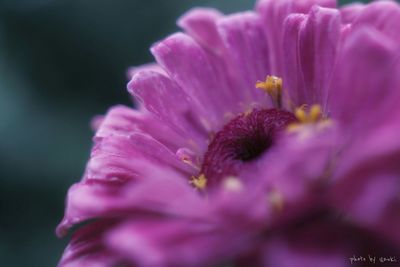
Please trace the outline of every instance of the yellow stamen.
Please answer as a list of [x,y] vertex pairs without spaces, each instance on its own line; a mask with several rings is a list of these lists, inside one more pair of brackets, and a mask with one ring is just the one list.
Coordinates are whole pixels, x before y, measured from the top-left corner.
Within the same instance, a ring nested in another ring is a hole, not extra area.
[[291,133],[299,131],[302,127],[303,126],[299,123],[290,123],[287,127],[287,131]]
[[303,105],[300,107],[295,109],[294,113],[296,118],[297,118],[298,122],[292,123],[288,125],[287,130],[290,132],[298,132],[304,129],[308,126],[313,125],[317,126],[317,129],[321,129],[326,128],[326,127],[331,125],[331,121],[329,119],[323,118],[323,116],[322,109],[320,105],[313,105],[308,109],[307,110],[307,105]]
[[306,123],[308,119],[308,117],[305,111],[301,108],[297,108],[295,111],[295,116],[299,121],[300,122],[302,123]]
[[282,91],[282,86],[283,82],[281,78],[274,76],[267,76],[265,81],[258,81],[255,86],[255,87],[264,91],[270,96],[273,101],[275,106],[280,109],[281,105]]
[[310,122],[316,122],[320,120],[322,114],[322,110],[320,105],[313,105],[310,110],[309,114],[309,118]]
[[305,108],[307,107],[304,105],[295,110],[295,115],[299,122],[304,123],[314,123],[320,120],[321,119],[322,111],[321,106],[319,105],[312,105],[308,112],[306,112]]
[[192,177],[192,180],[191,178],[190,182],[196,189],[204,190],[206,188],[207,184],[207,180],[204,174],[199,175],[201,176],[196,177]]
[[270,94],[277,92],[282,90],[282,79],[279,78],[275,76],[267,76],[265,82],[259,81],[256,84],[256,88],[261,89]]

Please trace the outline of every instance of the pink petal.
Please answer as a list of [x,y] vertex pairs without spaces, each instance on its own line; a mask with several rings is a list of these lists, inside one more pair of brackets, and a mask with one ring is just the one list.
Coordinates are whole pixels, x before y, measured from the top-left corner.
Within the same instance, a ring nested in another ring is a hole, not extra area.
[[[274,150],[258,160],[251,168],[244,171],[241,175],[244,181],[249,181],[250,186],[254,186],[264,191],[267,201],[266,209],[268,213],[266,216],[270,225],[280,225],[289,224],[294,221],[311,213],[325,205],[324,195],[326,191],[326,186],[329,181],[330,177],[328,172],[332,159],[336,152],[338,135],[335,128],[331,128],[319,133],[313,133],[304,140],[297,136],[289,136],[281,144],[276,144]],[[259,205],[266,205],[261,200]]]
[[[336,176],[340,177],[343,176],[347,176],[356,169],[374,165],[379,161],[383,170],[388,170],[392,169],[397,165],[393,163],[398,157],[398,151],[400,151],[400,141],[397,137],[400,130],[400,126],[398,122],[394,121],[388,121],[387,124],[381,126],[364,132],[360,132],[358,136],[354,136],[343,150],[341,153],[341,159],[336,172]],[[349,140],[341,140],[347,142]]]
[[284,53],[282,40],[284,27],[284,22],[288,15],[292,13],[308,13],[313,5],[319,5],[325,7],[336,7],[336,1],[332,0],[282,0],[278,1],[272,0],[258,0],[257,5],[257,10],[261,15],[268,40],[268,46],[270,50],[270,58],[271,74],[282,77],[284,64],[283,61],[283,57]]
[[310,105],[318,103],[325,107],[328,95],[328,87],[331,77],[333,68],[335,64],[336,51],[338,46],[341,26],[339,12],[335,9],[331,9],[316,7],[311,9],[303,28],[300,30],[299,43],[299,56],[304,84],[306,98],[299,102],[300,105],[305,103]]
[[134,119],[140,116],[140,113],[135,110],[131,108],[127,107],[120,105],[122,106],[116,106],[111,108],[103,118],[101,123],[98,128],[96,132],[96,137],[102,138],[103,137],[107,137],[115,134],[128,135],[138,130],[137,124]]
[[102,236],[107,229],[112,226],[115,222],[103,220],[98,222],[93,223],[82,228],[74,234],[70,243],[65,250],[61,260],[58,265],[60,267],[84,267],[88,266],[99,267],[106,267],[121,263],[122,263],[116,254],[106,248],[103,244]]
[[304,226],[300,224],[292,229],[287,229],[283,232],[271,233],[271,238],[265,242],[265,244],[260,253],[264,263],[262,266],[299,267],[321,266],[322,267],[342,267],[351,266],[349,259],[352,255],[349,253],[356,253],[357,251],[348,249],[351,245],[349,238],[345,239],[345,230],[327,222],[313,222]]
[[338,57],[337,67],[334,73],[330,89],[331,91],[329,103],[332,118],[337,119],[345,127],[344,129],[350,133],[355,134],[354,130],[358,129],[363,131],[372,126],[376,127],[380,123],[384,122],[382,114],[386,114],[391,115],[391,111],[396,108],[400,95],[397,82],[399,70],[395,63],[396,58],[398,51],[397,45],[393,43],[380,33],[370,28],[361,28],[350,35],[345,41],[343,48]]
[[392,240],[400,245],[400,232],[395,230],[394,225],[400,224],[400,200],[398,196],[400,195],[400,184],[398,163],[400,159],[398,151],[400,150],[400,143],[398,137],[398,133],[400,129],[398,123],[394,122],[362,133],[359,138],[355,138],[341,153],[337,163],[331,195],[332,200],[331,205],[343,212],[355,223],[364,228],[369,229],[380,237],[385,236],[388,240]]
[[[399,197],[400,191],[400,181],[398,173],[398,167],[392,168],[399,163],[399,157],[391,159],[392,171],[388,166],[387,158],[382,159],[361,168],[354,169],[347,175],[342,177],[336,181],[332,188],[331,194],[331,206],[340,212],[344,214],[349,222],[356,225],[362,229],[367,229],[379,239],[385,238],[386,242],[391,241],[394,245],[400,246],[400,232],[396,229],[400,222],[400,201]],[[382,170],[382,166],[385,166],[385,170]]]
[[381,32],[386,36],[393,39],[396,43],[400,42],[400,32],[399,28],[400,22],[400,5],[394,1],[376,1],[376,2],[366,5],[357,18],[354,22],[354,28],[369,26],[373,27],[377,30]]
[[226,79],[226,74],[220,67],[216,68],[213,59],[190,37],[182,33],[178,33],[171,36],[152,47],[152,52],[156,58],[159,64],[165,68],[170,76],[195,102],[196,109],[201,111],[201,121],[205,128],[212,131],[220,128],[225,114],[232,111],[232,97],[229,93],[229,87],[224,82]]
[[[105,196],[111,196],[113,199],[117,193],[124,186],[127,181],[145,179],[147,174],[143,164],[161,167],[172,169],[186,177],[190,177],[196,174],[197,170],[181,161],[170,149],[149,135],[142,133],[136,129],[137,125],[129,123],[132,117],[126,116],[129,112],[123,107],[118,107],[110,111],[99,129],[96,138],[95,136],[96,143],[91,153],[91,157],[87,165],[84,177],[81,183],[72,187],[69,192],[67,200],[67,204],[66,215],[58,229],[59,235],[64,235],[67,229],[73,225],[94,216],[89,214],[100,213],[101,206],[95,206],[101,203],[107,209],[107,202],[110,198],[101,199],[97,203],[93,199],[98,200],[97,196],[93,198],[96,194],[101,198]],[[91,203],[95,203],[93,211],[86,212],[86,207]]]
[[283,87],[288,91],[284,91],[284,101],[285,105],[292,109],[299,105],[299,103],[305,99],[304,90],[304,83],[302,75],[302,70],[299,59],[299,35],[300,31],[304,24],[307,18],[307,16],[303,14],[292,14],[287,17],[284,25],[283,40],[283,44],[285,48],[284,62],[283,73],[286,73],[283,77]]
[[373,226],[381,219],[383,214],[390,203],[396,198],[396,194],[400,191],[397,189],[400,185],[400,179],[394,174],[379,173],[376,169],[364,167],[364,169],[356,169],[354,170],[346,176],[337,181],[333,188],[332,197],[332,204],[342,211],[352,220],[363,226]]
[[243,81],[242,96],[242,101],[246,102],[258,102],[261,106],[272,105],[264,93],[259,90],[255,89],[255,85],[256,81],[265,79],[266,75],[270,73],[269,62],[269,54],[266,37],[263,30],[264,26],[256,13],[249,12],[230,15],[223,18],[218,21],[218,29],[225,46],[227,55],[231,60],[238,77]]
[[175,220],[172,218],[167,220],[155,219],[144,219],[132,220],[128,222],[109,233],[107,241],[110,247],[129,258],[132,262],[136,262],[141,266],[172,266],[176,267],[197,266],[208,266],[213,263],[226,259],[233,256],[240,251],[246,248],[248,244],[244,238],[233,235],[226,229],[218,229],[209,222],[196,220],[192,221]]
[[358,17],[363,9],[364,9],[365,5],[361,3],[350,3],[352,4],[344,5],[344,6],[340,8],[342,23],[353,23]]
[[179,86],[166,76],[152,71],[142,71],[135,74],[128,86],[129,91],[142,103],[144,107],[152,113],[158,118],[177,132],[185,138],[188,146],[190,140],[195,141],[202,152],[207,146],[208,133],[199,122],[199,115],[203,112],[197,109],[193,99],[184,92]]
[[[243,75],[240,68],[238,69],[232,59],[229,49],[226,48],[218,29],[218,24],[220,20],[224,20],[225,16],[213,9],[205,8],[196,8],[189,11],[178,20],[178,25],[182,27],[186,33],[196,40],[204,50],[210,62],[219,81],[218,89],[224,97],[224,101],[229,107],[229,111],[224,114],[225,119],[231,115],[248,109],[249,103],[255,99],[249,99],[249,90],[243,83]],[[254,84],[250,87],[254,90]]]
[[88,180],[74,185],[69,189],[65,214],[64,218],[57,229],[58,236],[64,236],[71,227],[76,224],[94,218],[107,218],[119,216],[128,217],[142,213],[151,212],[160,213],[170,216],[175,215],[196,217],[203,213],[204,205],[205,203],[189,184],[187,177],[181,175],[172,170],[163,168],[138,160],[133,163],[141,169],[141,181],[132,181],[122,184],[108,182],[104,182],[97,180]]
[[150,136],[142,133],[134,133],[128,136],[115,135],[104,138],[96,144],[92,151],[90,159],[88,163],[85,175],[86,179],[107,180],[114,180],[123,181],[140,176],[140,169],[136,168],[135,161],[142,160],[161,166],[174,168],[188,175],[192,172],[191,168],[176,157],[176,155],[165,146]]
[[120,105],[111,108],[104,117],[95,135],[95,141],[113,135],[130,135],[137,132],[148,134],[161,143],[173,151],[176,150],[187,143],[184,137],[178,134],[169,127],[146,111],[138,111],[134,109]]
[[283,42],[285,53],[284,57],[285,67],[285,74],[283,78],[285,85],[289,93],[289,101],[294,107],[298,107],[304,104],[312,105],[318,103],[324,108],[328,97],[328,86],[331,78],[333,67],[335,63],[336,51],[338,46],[341,26],[339,14],[337,10],[318,7],[314,7],[307,16],[296,14],[289,16],[285,23]]
[[216,21],[224,15],[217,10],[209,8],[194,8],[189,11],[179,18],[177,24],[188,34],[195,39],[198,43],[217,54],[221,54],[223,50],[221,40],[218,33],[216,25]]
[[127,76],[128,80],[131,80],[135,74],[136,75],[138,72],[145,71],[149,71],[156,72],[162,74],[166,74],[165,72],[158,64],[154,63],[149,63],[147,64],[146,64],[138,66],[129,67],[127,71]]

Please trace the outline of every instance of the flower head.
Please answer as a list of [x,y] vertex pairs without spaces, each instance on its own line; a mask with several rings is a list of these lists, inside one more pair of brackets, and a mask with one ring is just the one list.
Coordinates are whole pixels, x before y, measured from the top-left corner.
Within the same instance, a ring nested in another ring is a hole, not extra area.
[[122,106],[112,107],[104,117],[96,119],[94,145],[83,179],[69,189],[65,217],[57,229],[58,236],[64,236],[72,226],[85,222],[75,233],[60,262],[60,266],[202,266],[351,266],[356,256],[398,257],[400,244],[400,142],[398,136],[400,128],[400,49],[400,6],[393,2],[378,2],[367,5],[350,5],[337,9],[333,0],[259,0],[255,10],[226,16],[213,9],[193,9],[179,19],[178,23],[185,33],[177,33],[154,45],[151,50],[157,63],[132,69],[128,90],[139,102],[138,110]]

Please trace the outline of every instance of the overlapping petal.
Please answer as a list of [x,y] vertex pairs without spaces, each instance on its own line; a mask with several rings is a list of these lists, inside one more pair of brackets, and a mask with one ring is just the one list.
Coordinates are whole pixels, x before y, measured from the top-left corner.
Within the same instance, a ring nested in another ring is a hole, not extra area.
[[336,7],[336,0],[304,0],[300,1],[284,0],[280,1],[268,0],[259,0],[257,3],[257,10],[262,17],[264,28],[268,37],[268,45],[270,49],[270,57],[271,74],[282,77],[284,65],[283,57],[285,52],[283,48],[283,40],[282,40],[284,29],[284,22],[287,16],[293,13],[300,13],[307,14],[313,5],[318,5],[324,7]]
[[84,266],[103,267],[124,263],[121,260],[120,256],[106,248],[102,240],[103,234],[109,230],[116,222],[108,219],[103,221],[95,222],[87,226],[85,226],[80,229],[74,234],[70,243],[66,248],[58,266],[71,267],[86,267]]
[[237,235],[226,228],[221,228],[206,221],[183,221],[171,219],[165,220],[154,218],[156,219],[145,219],[128,221],[113,231],[108,234],[108,242],[111,247],[123,253],[125,257],[130,258],[132,262],[136,262],[141,266],[174,266],[178,267],[191,266],[206,266],[213,263],[219,262],[223,264],[224,259],[228,259],[236,253],[246,250],[249,245],[248,241],[241,235]]
[[385,35],[386,37],[391,39],[398,43],[400,41],[400,37],[398,33],[398,29],[400,22],[400,6],[394,1],[377,1],[372,3],[361,10],[357,13],[359,14],[354,21],[354,28],[366,26],[374,27],[378,31]]
[[271,102],[263,92],[254,89],[255,85],[255,81],[265,79],[265,73],[270,73],[270,66],[269,61],[270,57],[265,34],[263,30],[263,26],[260,17],[256,14],[252,12],[247,12],[230,15],[218,20],[218,29],[226,49],[226,53],[232,67],[236,74],[237,79],[240,81],[243,94],[241,102],[246,105],[271,106]]
[[[388,11],[387,7],[394,3],[376,3],[364,8],[357,17],[349,35],[344,42],[342,50],[337,63],[341,68],[336,68],[331,89],[331,114],[340,124],[342,133],[341,150],[337,162],[331,194],[331,205],[345,214],[350,221],[371,232],[378,238],[384,237],[396,243],[400,242],[399,235],[390,230],[394,223],[398,223],[400,207],[398,198],[400,185],[400,171],[398,167],[400,143],[396,135],[399,130],[399,118],[400,110],[397,103],[400,99],[399,74],[399,50],[393,38],[393,20],[388,20],[388,24],[384,23],[381,19]],[[390,11],[396,14],[398,6]],[[376,10],[374,16],[370,15],[371,10]]]
[[[154,165],[160,168],[173,171],[180,175],[190,176],[195,170],[189,165],[182,162],[171,149],[179,147],[179,136],[169,128],[145,113],[140,113],[126,107],[119,106],[110,110],[103,120],[94,138],[95,142],[84,176],[81,182],[71,187],[68,194],[66,211],[65,216],[57,231],[59,235],[65,235],[67,230],[72,226],[83,221],[100,216],[111,210],[107,204],[122,200],[120,194],[127,182],[144,180],[155,173],[154,167],[150,175],[148,165]],[[153,133],[160,141],[148,134]]]
[[[195,8],[183,15],[178,21],[178,25],[184,29],[186,33],[196,40],[208,55],[210,62],[213,66],[215,72],[218,73],[220,85],[219,90],[224,90],[227,97],[223,100],[226,102],[232,101],[231,110],[223,115],[228,119],[234,114],[249,109],[262,95],[254,89],[254,81],[247,83],[248,77],[245,76],[251,72],[242,73],[245,62],[246,67],[250,67],[251,58],[245,58],[245,50],[236,49],[232,51],[232,38],[238,39],[240,35],[246,40],[247,46],[241,48],[255,50],[253,54],[260,53],[258,61],[268,61],[268,57],[264,58],[265,54],[265,50],[263,46],[259,41],[264,41],[262,36],[260,36],[260,26],[255,15],[250,15],[243,18],[238,14],[230,19],[213,9]],[[255,46],[249,41],[254,41],[260,44]],[[237,27],[228,27],[232,23],[236,24]],[[226,27],[222,26],[220,24],[226,25]]]
[[316,6],[306,15],[294,14],[289,16],[285,22],[284,26],[283,41],[283,46],[285,53],[283,56],[284,69],[283,76],[288,93],[288,103],[293,107],[298,107],[304,104],[311,105],[318,103],[325,109],[328,97],[328,87],[331,80],[340,38],[341,23],[339,13],[336,9],[323,8]]
[[222,13],[215,9],[207,8],[194,8],[179,18],[177,23],[185,32],[191,36],[200,44],[206,48],[217,54],[224,53],[223,48],[224,50],[218,31],[216,23],[219,19],[224,17]]
[[[247,12],[224,16],[214,9],[193,9],[180,18],[178,24],[186,32],[174,34],[153,46],[152,52],[158,63],[130,70],[128,91],[139,100],[139,111],[121,106],[115,107],[94,123],[96,130],[95,143],[82,181],[72,186],[68,194],[66,214],[57,232],[62,236],[75,224],[97,218],[75,234],[59,266],[107,266],[120,263],[134,264],[140,266],[199,266],[234,263],[242,267],[251,262],[252,266],[349,266],[351,253],[364,253],[373,249],[386,253],[396,252],[400,241],[400,232],[395,230],[400,221],[400,181],[399,177],[400,143],[396,135],[400,130],[400,86],[399,39],[400,7],[392,2],[380,2],[367,5],[352,5],[336,10],[334,0],[259,0],[256,13]],[[271,108],[271,101],[253,86],[255,82],[268,74],[283,77],[285,95],[284,109],[291,111],[302,105],[320,104],[325,118],[301,126],[298,131],[284,133],[268,152],[246,165],[236,177],[225,177],[218,187],[208,190],[206,185],[195,188],[189,180],[198,178],[202,158],[212,137],[231,117],[255,107]],[[366,244],[366,239],[374,240],[373,244]]]
[[228,113],[232,111],[232,98],[227,84],[222,82],[226,80],[220,68],[214,68],[213,60],[192,38],[182,33],[177,33],[158,43],[152,47],[152,52],[158,62],[167,72],[174,81],[190,95],[195,102],[194,104],[201,113],[199,114],[201,123],[206,130],[210,132],[219,129],[223,120],[224,114]]
[[350,37],[348,37],[338,58],[337,67],[333,76],[330,90],[329,113],[333,118],[338,120],[343,125],[347,131],[355,130],[358,127],[363,127],[363,130],[367,130],[369,126],[376,126],[381,122],[385,122],[385,114],[389,115],[400,96],[397,83],[398,65],[396,62],[398,48],[393,42],[380,32],[370,28],[365,27],[354,31]]
[[364,4],[355,2],[357,3],[352,3],[344,6],[340,8],[340,12],[342,21],[344,24],[349,24],[353,22],[360,14],[364,8],[365,6]]

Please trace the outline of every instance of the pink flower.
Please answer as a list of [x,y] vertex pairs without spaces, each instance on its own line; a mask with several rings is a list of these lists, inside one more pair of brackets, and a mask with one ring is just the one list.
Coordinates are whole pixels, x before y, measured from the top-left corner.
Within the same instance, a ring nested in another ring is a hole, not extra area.
[[256,10],[225,16],[213,9],[193,9],[179,19],[178,24],[185,32],[173,34],[150,49],[158,63],[131,69],[128,90],[140,102],[138,110],[122,106],[113,107],[103,118],[96,118],[94,145],[83,179],[69,189],[65,217],[57,229],[58,236],[64,236],[72,226],[85,222],[75,233],[60,262],[60,266],[201,266],[293,266],[300,267],[369,265],[374,258],[379,265],[379,257],[391,257],[399,263],[400,251],[400,131],[400,6],[393,2],[378,2],[367,5],[355,4],[336,9],[334,0],[259,0]]

